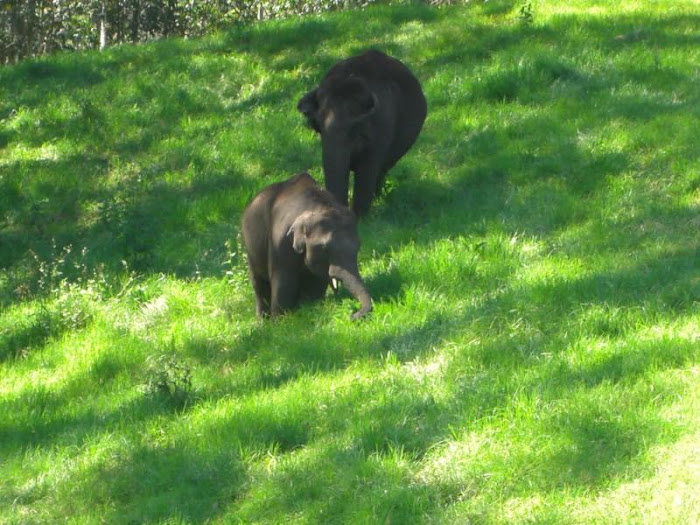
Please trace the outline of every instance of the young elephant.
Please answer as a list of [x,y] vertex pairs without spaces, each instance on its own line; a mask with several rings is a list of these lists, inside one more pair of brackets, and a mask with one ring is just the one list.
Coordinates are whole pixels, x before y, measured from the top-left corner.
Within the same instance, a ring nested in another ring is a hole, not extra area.
[[321,136],[323,165],[326,187],[342,205],[348,203],[349,172],[354,171],[353,211],[359,216],[367,212],[374,197],[382,188],[385,175],[410,148],[418,136],[427,114],[427,104],[419,82],[407,67],[398,60],[376,50],[371,50],[337,63],[328,72],[317,87],[304,95],[297,104],[297,109],[306,116],[309,124]]
[[245,209],[242,221],[243,237],[247,252],[250,274],[256,296],[256,307],[258,316],[277,315],[296,306],[299,301],[321,299],[332,279],[340,280],[361,305],[361,309],[352,315],[353,320],[362,317],[372,309],[371,299],[359,274],[357,259],[359,244],[354,215],[350,210],[342,206],[327,192],[318,186],[309,173],[300,173],[285,181],[270,185],[261,191]]

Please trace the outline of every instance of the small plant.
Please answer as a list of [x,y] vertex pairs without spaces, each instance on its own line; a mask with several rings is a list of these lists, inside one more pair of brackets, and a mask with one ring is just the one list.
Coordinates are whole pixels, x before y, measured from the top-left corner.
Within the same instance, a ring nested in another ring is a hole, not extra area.
[[226,258],[221,264],[222,267],[226,268],[225,273],[228,282],[230,285],[233,281],[235,273],[234,270],[237,264],[237,249],[240,249],[240,246],[234,247],[231,240],[226,240],[224,245],[225,247]]
[[37,291],[42,294],[48,294],[55,293],[59,287],[61,282],[65,280],[65,270],[67,265],[67,261],[72,251],[72,245],[63,246],[59,250],[56,240],[52,238],[51,243],[51,248],[48,258],[41,258],[37,253],[30,249],[29,254],[33,260],[33,268],[35,275],[34,279]]
[[71,244],[59,247],[55,239],[51,239],[51,248],[45,256],[40,256],[31,248],[28,252],[32,277],[22,290],[18,291],[19,296],[28,298],[35,294],[45,297],[60,298],[63,294],[78,293],[98,299],[103,299],[110,288],[104,264],[89,264],[89,248],[84,247],[78,251],[74,250]]
[[161,355],[149,357],[147,361],[148,366],[147,371],[147,380],[145,386],[146,393],[172,402],[175,406],[182,407],[186,405],[192,394],[191,368],[187,364],[180,362],[176,356],[171,354],[161,354]]
[[534,15],[532,3],[530,0],[526,0],[519,9],[518,14],[518,18],[521,23],[528,25],[532,24],[534,21]]

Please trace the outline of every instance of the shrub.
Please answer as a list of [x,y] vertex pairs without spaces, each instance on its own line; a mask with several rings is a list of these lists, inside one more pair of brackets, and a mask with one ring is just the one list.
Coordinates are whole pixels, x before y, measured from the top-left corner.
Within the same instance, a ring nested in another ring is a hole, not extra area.
[[[362,8],[372,4],[389,3],[389,0],[115,0],[7,0],[0,8],[0,64],[16,62],[24,58],[64,50],[87,49],[128,42],[134,43],[146,40],[171,36],[194,37],[235,23],[325,12],[332,10]],[[422,0],[431,5],[455,4],[465,0]]]
[[169,402],[179,408],[185,407],[192,396],[191,368],[186,364],[182,362],[173,354],[163,354],[150,357],[147,361],[145,392],[155,397]]

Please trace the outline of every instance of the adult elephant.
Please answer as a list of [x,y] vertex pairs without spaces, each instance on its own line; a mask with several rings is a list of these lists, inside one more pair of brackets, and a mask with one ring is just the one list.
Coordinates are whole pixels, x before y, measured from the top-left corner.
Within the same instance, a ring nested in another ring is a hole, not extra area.
[[371,298],[360,276],[357,263],[359,244],[354,214],[347,207],[339,205],[332,195],[318,186],[309,173],[300,173],[285,181],[273,184],[262,190],[245,209],[242,220],[243,237],[247,252],[250,275],[256,296],[256,309],[259,316],[277,315],[292,308],[304,300],[318,300],[324,296],[328,286],[334,280],[341,281],[362,306],[351,318],[357,319],[372,310]]
[[427,103],[418,80],[402,62],[379,51],[372,50],[337,63],[328,72],[317,87],[305,94],[297,104],[298,110],[306,116],[311,127],[321,135],[324,173],[326,188],[343,204],[348,205],[349,172],[354,171],[353,210],[359,216],[367,212],[375,195],[381,190],[386,174],[411,147],[419,134],[427,114]]

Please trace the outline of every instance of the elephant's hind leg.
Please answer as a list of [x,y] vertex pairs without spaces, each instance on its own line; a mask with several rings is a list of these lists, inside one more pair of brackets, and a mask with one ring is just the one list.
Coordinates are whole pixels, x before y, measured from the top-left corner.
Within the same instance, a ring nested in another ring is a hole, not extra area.
[[357,216],[363,216],[369,211],[372,201],[375,195],[380,176],[379,163],[372,159],[366,159],[357,165],[355,172],[353,191],[353,210]]
[[256,298],[256,312],[259,317],[266,317],[270,314],[271,294],[271,287],[269,281],[266,279],[254,276],[251,277]]

